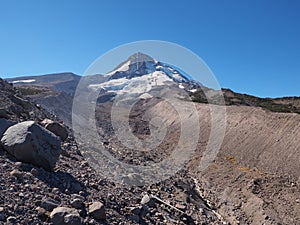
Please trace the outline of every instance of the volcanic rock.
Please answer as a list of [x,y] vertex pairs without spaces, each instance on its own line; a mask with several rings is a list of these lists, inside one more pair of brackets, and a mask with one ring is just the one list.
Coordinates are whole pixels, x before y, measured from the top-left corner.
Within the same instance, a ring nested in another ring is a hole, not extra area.
[[82,224],[82,220],[79,214],[76,209],[65,207],[57,207],[51,212],[50,216],[51,222],[55,225],[80,225]]
[[62,141],[66,140],[66,139],[68,136],[68,132],[65,126],[62,124],[58,122],[50,120],[51,119],[44,119],[41,123],[45,128],[53,133],[57,136],[60,137]]
[[1,142],[4,149],[8,152],[14,156],[19,160],[23,162],[31,163],[31,164],[45,168],[47,170],[52,170],[54,167],[58,159],[61,152],[60,141],[55,135],[34,122],[35,121],[25,121],[27,122],[22,122],[8,128],[3,135]]
[[95,202],[93,203],[89,206],[89,212],[90,216],[98,220],[102,220],[106,219],[105,205],[104,207],[103,203],[99,202]]

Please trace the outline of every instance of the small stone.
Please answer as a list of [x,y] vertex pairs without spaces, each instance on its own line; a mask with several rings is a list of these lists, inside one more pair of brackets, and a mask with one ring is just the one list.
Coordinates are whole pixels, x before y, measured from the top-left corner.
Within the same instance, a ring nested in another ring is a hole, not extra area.
[[59,188],[53,188],[52,191],[52,193],[58,194],[60,192]]
[[78,194],[73,194],[71,195],[73,199],[79,198],[78,199],[82,200],[82,203],[84,201],[84,197]]
[[103,203],[99,202],[96,202],[92,203],[89,207],[88,211],[90,216],[97,220],[105,220],[106,218],[105,205],[104,207]]
[[88,163],[85,161],[83,161],[80,165],[81,168],[84,168],[88,166]]
[[57,207],[51,212],[50,217],[51,221],[53,224],[54,225],[82,225],[82,219],[79,214],[77,210],[75,209],[70,208],[66,207]]
[[43,221],[45,221],[47,218],[46,212],[47,212],[44,208],[40,207],[37,207],[36,209],[38,218]]
[[15,165],[17,168],[22,168],[23,163],[21,162],[16,162]]
[[201,208],[200,207],[199,212],[201,215],[204,214],[204,210],[205,209]]
[[65,126],[61,123],[54,121],[53,121],[49,119],[44,119],[41,123],[45,128],[53,133],[57,136],[60,137],[61,140],[64,141],[66,140],[68,136],[68,132]]
[[75,209],[80,209],[83,205],[83,203],[81,199],[77,198],[72,201],[71,202],[72,207],[77,208]]
[[149,195],[144,195],[141,201],[141,204],[147,204],[150,200],[150,199]]
[[10,172],[10,175],[15,177],[19,179],[22,177],[22,174],[19,170],[15,169],[14,170]]
[[49,199],[43,199],[41,203],[41,207],[48,211],[51,211],[59,205],[59,202],[55,201],[57,200]]
[[265,220],[268,220],[269,218],[268,214],[267,216],[266,214],[264,217]]
[[184,205],[178,204],[178,203],[174,206],[178,209],[181,210],[185,210],[186,208],[186,206]]
[[134,214],[139,215],[141,213],[142,209],[142,207],[134,207],[130,208],[131,213]]
[[141,202],[142,205],[146,205],[150,207],[155,207],[155,202],[154,201],[150,196],[146,194],[142,199]]
[[6,220],[6,222],[11,223],[15,223],[17,219],[17,218],[13,216],[9,216]]
[[188,219],[184,216],[183,215],[182,220],[185,224],[186,223],[188,222]]
[[109,141],[105,141],[104,140],[103,145],[107,145],[105,146],[109,145]]
[[7,168],[10,166],[6,163],[5,163],[1,165],[3,166],[2,167],[6,169]]

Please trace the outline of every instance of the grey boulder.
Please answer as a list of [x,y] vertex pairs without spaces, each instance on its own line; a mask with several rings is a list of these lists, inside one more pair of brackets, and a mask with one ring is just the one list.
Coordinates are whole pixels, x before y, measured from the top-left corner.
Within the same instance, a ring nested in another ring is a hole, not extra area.
[[57,136],[60,137],[62,141],[66,140],[66,139],[68,136],[68,132],[65,126],[62,124],[58,122],[50,120],[51,119],[44,119],[41,123],[45,128],[53,133]]
[[59,204],[60,203],[55,200],[50,198],[44,198],[43,200],[42,198],[41,207],[47,211],[51,211],[55,208],[58,207]]
[[47,170],[51,170],[54,168],[57,161],[61,153],[61,147],[59,138],[52,133],[41,126],[37,124],[33,121],[27,121],[19,123],[8,128],[4,133],[1,139],[1,143],[4,149],[9,153],[16,157],[20,161],[30,163],[34,165],[42,167]]
[[63,207],[57,207],[51,212],[50,216],[51,222],[55,225],[82,225],[82,220],[77,210],[73,208]]
[[100,202],[93,202],[89,207],[88,209],[89,215],[93,218],[97,220],[105,220],[106,218],[106,212],[104,204]]

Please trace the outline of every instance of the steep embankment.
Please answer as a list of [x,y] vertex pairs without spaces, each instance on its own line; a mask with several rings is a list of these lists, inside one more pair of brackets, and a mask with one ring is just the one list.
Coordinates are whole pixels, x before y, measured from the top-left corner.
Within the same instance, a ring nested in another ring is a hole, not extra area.
[[[298,133],[300,126],[300,114],[276,113],[269,112],[260,108],[252,107],[231,106],[227,108],[227,124],[225,137],[217,159],[199,179],[202,183],[202,187],[211,193],[212,200],[218,205],[220,213],[225,214],[228,221],[240,221],[241,223],[260,224],[274,224],[278,223],[285,224],[296,224],[300,223],[300,219],[299,215],[300,209],[300,193],[299,189],[300,171],[300,137]],[[203,106],[199,106],[199,112],[203,113]]]
[[[226,127],[225,132],[220,151],[218,155],[223,158],[226,157],[231,159],[242,166],[252,168],[257,168],[265,172],[287,174],[296,178],[300,178],[300,136],[298,132],[300,128],[300,115],[291,113],[276,113],[264,110],[258,107],[236,106],[225,106],[227,107],[205,104],[195,103],[198,112],[200,129],[199,141],[197,150],[202,154],[206,148],[211,130],[211,106],[215,109],[223,109],[224,117],[224,124],[217,123],[217,128]],[[168,103],[160,102],[151,108],[150,112],[154,115],[179,123],[181,119],[176,111]],[[181,106],[183,107],[189,103],[182,102]],[[182,131],[179,128],[178,132]]]
[[[300,126],[300,114],[270,112],[257,107],[237,106],[226,106],[226,131],[220,151],[215,159],[205,171],[200,171],[199,164],[206,148],[211,128],[210,122],[211,118],[209,105],[196,103],[199,115],[200,133],[198,147],[196,152],[189,165],[189,169],[196,182],[196,188],[204,198],[211,201],[214,208],[225,220],[234,224],[300,224],[300,198],[299,184],[300,172],[300,137],[298,133]],[[152,111],[163,116],[168,116],[169,120],[178,116],[167,109],[164,104],[158,105]],[[223,106],[212,106],[217,108]]]
[[226,154],[231,154],[238,161],[251,168],[256,167],[266,172],[288,174],[300,179],[300,136],[298,132],[300,128],[300,114],[275,113],[267,112],[259,108],[241,107],[232,107],[227,107],[227,129],[222,148],[225,155]]
[[[232,224],[299,224],[300,198],[299,182],[300,172],[300,137],[297,132],[300,127],[300,115],[291,113],[274,113],[258,107],[242,106],[226,106],[225,124],[218,124],[220,130],[225,125],[225,135],[220,149],[216,157],[205,171],[200,171],[199,164],[205,152],[211,131],[211,111],[210,105],[195,103],[199,117],[200,133],[197,148],[188,165],[190,177],[194,178],[195,190],[213,210],[216,216],[222,221],[226,221]],[[115,145],[116,141],[110,136],[108,145],[117,150],[116,157],[125,161],[142,162],[145,155],[148,160],[159,161],[168,156],[178,143],[181,131],[180,122],[188,121],[191,116],[180,117],[177,111],[169,104],[163,101],[154,102],[150,99],[145,105],[141,104],[132,109],[130,116],[131,130],[142,137],[150,137],[147,121],[157,116],[163,119],[169,127],[165,140],[155,149],[145,153],[139,151],[135,154],[123,147]],[[190,108],[190,102],[182,102],[181,109]],[[195,138],[194,133],[185,141],[189,141]],[[101,124],[106,133],[110,130]],[[223,107],[213,105],[214,110]],[[144,108],[148,103],[151,107]],[[195,126],[196,123],[188,126]],[[104,111],[102,107],[102,116]]]

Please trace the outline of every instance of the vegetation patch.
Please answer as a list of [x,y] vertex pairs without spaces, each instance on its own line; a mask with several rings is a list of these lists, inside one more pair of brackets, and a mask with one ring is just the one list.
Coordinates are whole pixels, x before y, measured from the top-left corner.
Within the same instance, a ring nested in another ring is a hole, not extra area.
[[227,155],[226,157],[225,155],[225,159],[232,163],[232,164],[236,164],[237,162],[234,156]]
[[47,90],[43,88],[39,87],[29,86],[18,86],[17,88],[22,94],[26,96],[35,95],[46,92]]
[[[215,91],[211,89],[204,88],[190,94],[192,101],[202,103],[207,103],[219,105],[239,105],[256,107],[260,107],[269,111],[275,112],[290,113],[296,113],[300,114],[300,97],[296,97],[274,98],[261,98],[245,94],[236,93],[229,89],[222,89],[222,93],[219,91]],[[214,94],[208,100],[205,93],[209,92]],[[223,92],[223,97],[222,95]]]

